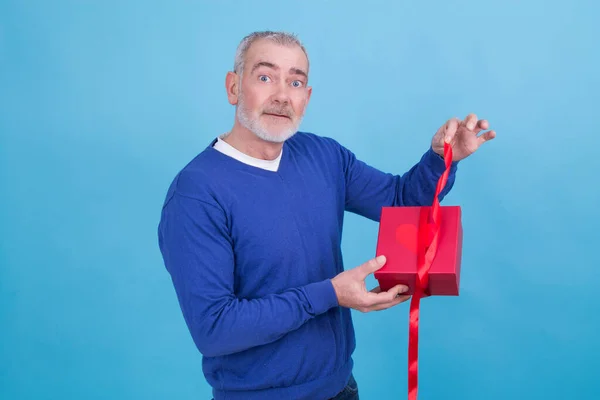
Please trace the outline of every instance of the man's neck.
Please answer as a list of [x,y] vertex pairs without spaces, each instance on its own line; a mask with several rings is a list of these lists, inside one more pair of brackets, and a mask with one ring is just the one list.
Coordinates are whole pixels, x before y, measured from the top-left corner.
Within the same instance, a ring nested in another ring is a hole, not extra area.
[[282,149],[283,143],[275,143],[266,141],[258,137],[253,133],[245,128],[236,124],[231,131],[222,137],[223,140],[239,151],[251,157],[264,160],[275,160],[280,154]]

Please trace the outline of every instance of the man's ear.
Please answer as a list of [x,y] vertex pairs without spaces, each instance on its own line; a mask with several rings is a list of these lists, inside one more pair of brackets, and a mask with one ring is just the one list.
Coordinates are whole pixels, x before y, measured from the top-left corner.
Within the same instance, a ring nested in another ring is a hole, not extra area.
[[234,72],[228,72],[226,76],[225,86],[226,86],[228,100],[231,105],[237,105],[238,101],[238,98],[240,90],[239,85],[240,79],[239,75]]
[[306,108],[307,108],[311,98],[312,92],[312,87],[308,87],[306,88],[307,94],[306,100],[304,105],[304,109],[303,113],[306,112]]

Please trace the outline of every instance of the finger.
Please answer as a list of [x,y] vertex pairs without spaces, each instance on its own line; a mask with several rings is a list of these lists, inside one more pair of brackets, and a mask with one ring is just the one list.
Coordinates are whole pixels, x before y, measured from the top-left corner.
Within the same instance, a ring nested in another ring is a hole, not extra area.
[[384,266],[386,262],[386,257],[382,255],[368,261],[357,268],[360,273],[361,277],[363,280],[369,275],[375,272]]
[[479,145],[483,144],[483,143],[488,141],[491,140],[496,137],[496,132],[493,130],[489,130],[491,131],[488,131],[478,137]]
[[399,295],[408,291],[408,287],[404,285],[397,285],[386,291],[382,292],[380,291],[376,293],[372,292],[367,293],[367,295],[365,299],[368,307],[377,306],[375,305],[393,302]]
[[396,298],[396,294],[391,293],[389,291],[385,292],[381,292],[377,293],[369,292],[365,295],[364,303],[363,305],[367,307],[371,307],[375,306],[379,304],[387,303],[392,301]]
[[412,297],[409,295],[403,295],[396,297],[394,300],[389,302],[376,305],[370,308],[371,311],[380,311],[393,307],[406,301],[410,299]]
[[457,130],[459,126],[459,122],[457,118],[452,118],[454,119],[451,119],[447,122],[445,131],[444,136],[444,141],[447,143],[451,143],[452,139],[453,140]]
[[477,118],[476,114],[470,113],[466,118],[464,122],[467,129],[472,131],[473,130],[474,130],[477,123]]
[[478,134],[483,130],[485,130],[489,128],[489,124],[487,120],[479,120],[474,130],[472,131],[476,134]]

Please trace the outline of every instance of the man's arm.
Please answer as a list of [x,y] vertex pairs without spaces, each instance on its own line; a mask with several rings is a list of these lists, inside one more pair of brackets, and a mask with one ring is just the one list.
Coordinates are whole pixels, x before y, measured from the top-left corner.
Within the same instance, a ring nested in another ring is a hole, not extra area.
[[[349,150],[340,145],[346,185],[346,210],[366,217],[375,221],[379,221],[381,208],[385,206],[427,206],[432,205],[438,180],[445,170],[444,159],[430,148],[412,168],[403,175],[397,175],[382,172],[360,160]],[[439,197],[440,202],[454,185],[457,162],[453,162],[447,182]]]
[[298,328],[312,318],[338,305],[337,297],[330,279],[313,283],[256,299],[238,299],[234,292],[234,259],[231,238],[228,232],[225,213],[217,204],[194,199],[175,193],[164,208],[159,229],[159,243],[166,267],[171,276],[185,320],[195,343],[202,354],[209,357],[226,355],[269,343]]
[[480,133],[489,128],[488,120],[478,120],[476,114],[470,114],[462,121],[455,117],[447,121],[438,129],[432,139],[431,146],[418,163],[403,175],[394,175],[382,172],[357,159],[354,154],[339,144],[346,187],[346,211],[353,212],[379,222],[381,207],[388,206],[428,206],[432,205],[438,180],[445,170],[445,163],[441,155],[447,142],[452,148],[453,152],[451,167],[447,182],[439,196],[440,201],[445,197],[454,185],[458,162],[469,156],[479,149],[481,145],[495,138],[497,133],[493,130]]

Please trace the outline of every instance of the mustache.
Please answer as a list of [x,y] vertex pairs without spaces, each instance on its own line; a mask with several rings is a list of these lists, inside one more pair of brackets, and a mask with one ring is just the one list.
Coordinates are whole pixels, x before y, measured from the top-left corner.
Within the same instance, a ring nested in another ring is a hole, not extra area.
[[292,110],[286,107],[271,107],[264,110],[263,109],[263,113],[270,114],[282,115],[287,117],[291,119],[294,115],[294,114]]

